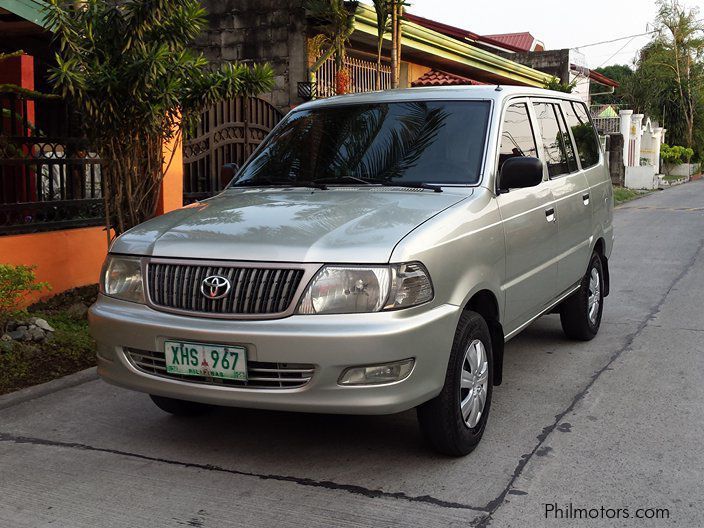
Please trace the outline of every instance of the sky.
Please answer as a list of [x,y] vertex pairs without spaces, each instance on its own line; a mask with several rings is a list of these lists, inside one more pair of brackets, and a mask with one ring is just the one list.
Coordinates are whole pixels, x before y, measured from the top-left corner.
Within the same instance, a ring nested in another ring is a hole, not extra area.
[[[656,11],[655,0],[591,0],[578,2],[574,0],[496,0],[492,2],[484,0],[409,0],[408,12],[481,34],[490,34],[528,31],[546,44],[546,49],[573,48],[607,40],[638,34],[651,30]],[[591,68],[613,64],[628,64],[632,62],[638,50],[650,40],[648,35],[607,44],[579,48],[585,56],[587,66]],[[684,0],[684,4],[691,7],[699,5],[704,9],[704,0]],[[370,0],[362,0],[370,5]]]

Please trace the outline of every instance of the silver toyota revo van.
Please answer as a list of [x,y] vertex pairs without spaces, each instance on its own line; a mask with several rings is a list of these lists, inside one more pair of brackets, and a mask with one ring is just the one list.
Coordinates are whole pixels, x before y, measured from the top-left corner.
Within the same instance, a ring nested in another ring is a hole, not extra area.
[[613,247],[612,188],[598,139],[585,105],[575,96],[538,89],[484,86],[414,89],[336,97],[298,106],[274,129],[220,195],[146,222],[122,235],[112,245],[101,277],[101,295],[90,311],[91,331],[98,343],[98,373],[110,383],[148,393],[160,408],[173,414],[196,414],[216,405],[326,413],[389,414],[416,407],[421,429],[435,449],[451,455],[466,455],[478,444],[487,423],[493,387],[501,382],[504,343],[544,313],[558,312],[568,338],[591,340],[599,330],[604,298],[609,292],[608,258]]

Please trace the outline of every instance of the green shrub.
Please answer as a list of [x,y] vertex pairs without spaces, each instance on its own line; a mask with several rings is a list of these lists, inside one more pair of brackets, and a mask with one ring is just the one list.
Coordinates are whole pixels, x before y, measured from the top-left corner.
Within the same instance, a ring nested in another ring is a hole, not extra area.
[[577,85],[577,78],[568,83],[559,81],[561,80],[555,77],[554,77],[549,81],[544,82],[544,88],[550,90],[566,93],[571,93]]
[[6,325],[10,317],[20,312],[20,306],[28,294],[46,289],[51,289],[50,285],[46,282],[37,282],[34,271],[37,266],[27,266],[21,265],[15,266],[7,264],[0,264],[0,335],[4,330]]
[[694,153],[693,149],[677,145],[673,146],[670,146],[666,144],[662,144],[660,154],[665,172],[669,176],[671,171],[674,166],[689,162]]

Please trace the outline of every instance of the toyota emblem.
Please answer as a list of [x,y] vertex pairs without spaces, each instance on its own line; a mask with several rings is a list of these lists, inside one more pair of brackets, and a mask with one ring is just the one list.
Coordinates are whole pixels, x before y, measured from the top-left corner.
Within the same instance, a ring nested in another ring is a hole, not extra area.
[[201,293],[207,298],[213,300],[220,299],[226,296],[230,290],[231,284],[228,278],[218,275],[211,275],[204,279],[201,284]]

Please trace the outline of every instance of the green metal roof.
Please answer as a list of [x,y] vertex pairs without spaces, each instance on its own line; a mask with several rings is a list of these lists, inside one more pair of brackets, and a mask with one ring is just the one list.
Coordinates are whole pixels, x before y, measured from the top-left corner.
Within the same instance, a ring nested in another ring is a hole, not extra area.
[[[520,64],[490,52],[486,51],[443,34],[426,28],[410,21],[404,21],[402,42],[403,46],[418,51],[434,55],[459,64],[491,73],[523,84],[542,88],[553,76]],[[376,11],[371,7],[360,3],[355,14],[355,30],[376,37],[377,33],[376,18]],[[390,41],[388,33],[385,38]]]
[[47,4],[41,0],[0,0],[0,8],[4,9],[16,15],[41,27],[45,27],[45,18],[43,14],[43,11]]
[[619,116],[615,109],[610,105],[605,108],[599,113],[598,117],[604,118],[609,117],[619,117]]

